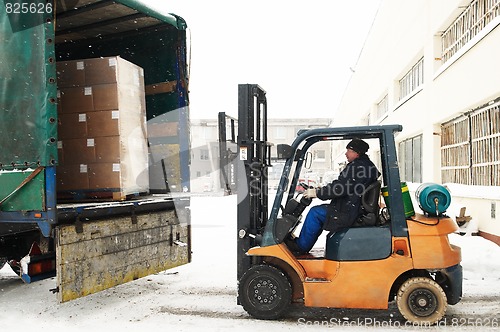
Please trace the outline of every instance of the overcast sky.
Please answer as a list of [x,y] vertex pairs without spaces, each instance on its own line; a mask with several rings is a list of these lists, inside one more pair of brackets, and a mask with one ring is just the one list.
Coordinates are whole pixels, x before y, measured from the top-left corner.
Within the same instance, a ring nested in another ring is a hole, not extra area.
[[264,0],[240,1],[232,0],[143,0],[184,18],[188,24],[191,43],[190,94],[191,100],[191,118],[196,119],[204,118],[215,119],[219,111],[225,111],[228,115],[237,116],[237,85],[243,83],[257,83],[267,92],[268,118],[331,118],[339,103],[375,16],[380,0],[310,0],[306,1]]

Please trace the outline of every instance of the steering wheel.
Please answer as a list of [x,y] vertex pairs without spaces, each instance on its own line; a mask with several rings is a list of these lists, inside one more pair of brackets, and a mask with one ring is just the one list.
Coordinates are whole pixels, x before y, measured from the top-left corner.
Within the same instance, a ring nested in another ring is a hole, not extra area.
[[[310,186],[303,182],[299,182],[297,186],[296,191],[300,192],[299,193],[304,191],[310,188]],[[300,187],[304,190],[302,190],[298,187]]]
[[[308,189],[310,188],[310,186],[303,182],[299,182],[294,190],[300,194],[304,192]],[[280,205],[280,206],[282,213],[284,212],[285,208],[284,209],[283,205]]]

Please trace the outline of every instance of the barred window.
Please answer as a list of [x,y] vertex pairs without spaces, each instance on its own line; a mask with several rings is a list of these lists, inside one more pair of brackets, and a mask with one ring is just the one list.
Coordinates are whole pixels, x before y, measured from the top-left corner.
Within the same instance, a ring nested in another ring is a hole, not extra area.
[[418,136],[405,140],[399,143],[399,159],[401,180],[403,181],[419,183],[422,182],[422,135],[418,135]]
[[446,123],[442,125],[441,148],[441,172],[443,182],[447,182],[471,185],[500,186],[500,104],[498,102],[484,107]]
[[470,122],[467,116],[463,116],[446,123],[441,126],[441,170],[442,182],[445,183],[471,184],[470,159]]
[[442,53],[441,57],[443,64],[447,61],[478,34],[482,30],[495,18],[500,16],[500,0],[473,0],[470,4],[462,13],[448,28],[442,35],[441,39],[442,45]]
[[399,82],[400,91],[399,99],[401,100],[410,94],[423,84],[424,80],[424,60],[422,57],[403,77]]

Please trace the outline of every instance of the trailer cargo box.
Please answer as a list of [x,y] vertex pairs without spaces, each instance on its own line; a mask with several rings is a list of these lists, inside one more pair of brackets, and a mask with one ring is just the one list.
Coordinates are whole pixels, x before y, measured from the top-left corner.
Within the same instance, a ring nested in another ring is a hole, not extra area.
[[[27,283],[56,274],[59,301],[65,301],[186,263],[190,261],[189,167],[190,143],[186,23],[180,16],[152,8],[137,0],[40,0],[25,8],[20,1],[5,0],[0,16],[0,75],[2,82],[0,93],[0,264],[7,262]],[[135,69],[125,74],[120,71],[126,64]],[[86,160],[80,159],[87,152]]]

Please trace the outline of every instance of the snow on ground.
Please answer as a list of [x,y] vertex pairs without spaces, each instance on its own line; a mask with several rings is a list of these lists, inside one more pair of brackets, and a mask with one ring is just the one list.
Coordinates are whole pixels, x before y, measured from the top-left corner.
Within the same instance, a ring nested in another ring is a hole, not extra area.
[[267,331],[312,330],[328,328],[346,330],[419,330],[423,329],[464,330],[498,329],[500,322],[500,247],[490,241],[474,236],[450,235],[451,242],[462,247],[464,274],[464,295],[462,301],[454,306],[449,306],[444,320],[437,326],[424,328],[408,326],[392,302],[387,310],[351,310],[306,308],[296,305],[291,308],[288,316],[280,321],[262,321],[251,318],[236,302],[236,196],[219,197],[193,197],[191,206],[192,214],[192,259],[191,263],[75,300],[60,304],[49,290],[55,287],[55,278],[25,285],[7,266],[0,269],[0,328],[4,330],[71,331],[100,331],[122,329],[129,331],[145,331],[149,329],[165,331]]

